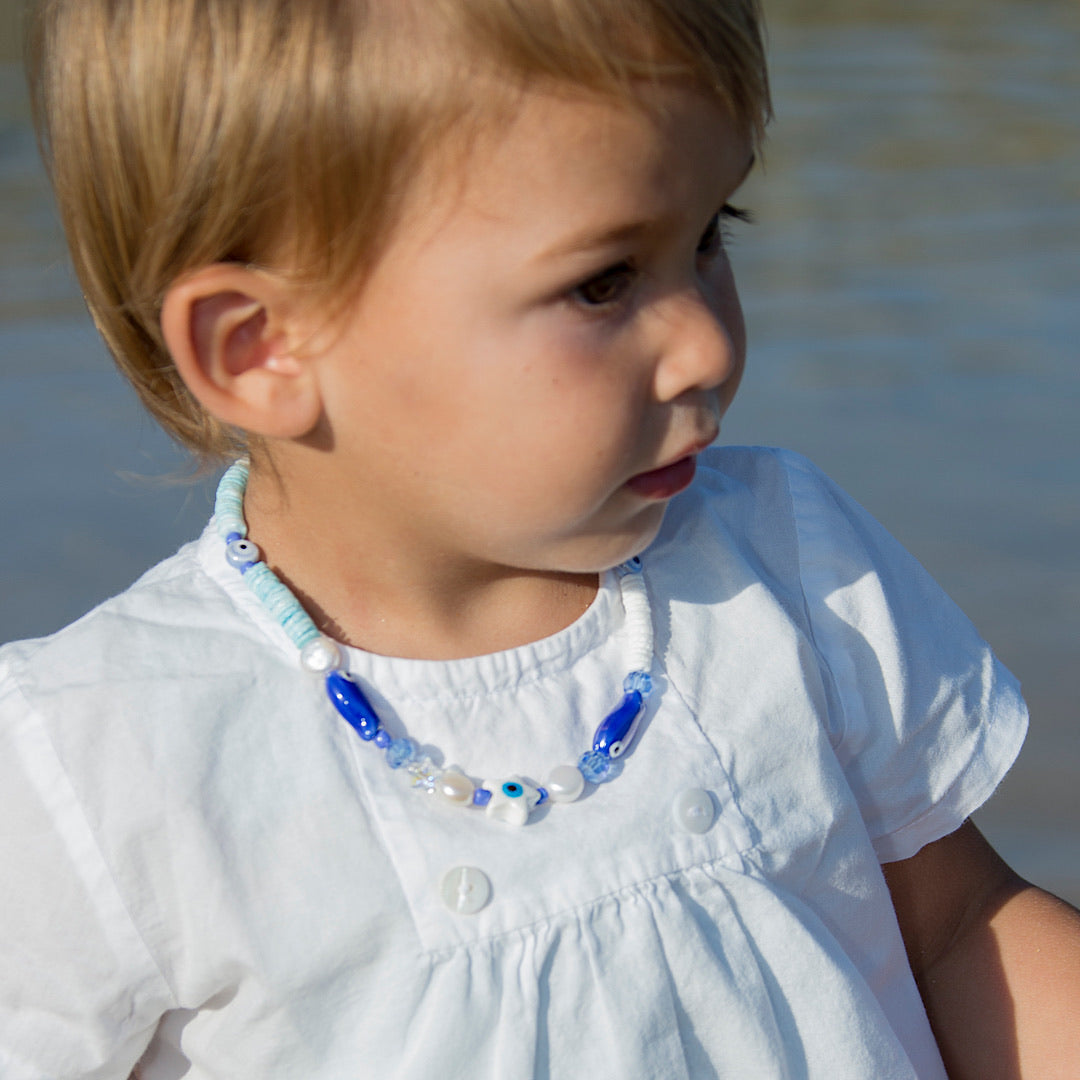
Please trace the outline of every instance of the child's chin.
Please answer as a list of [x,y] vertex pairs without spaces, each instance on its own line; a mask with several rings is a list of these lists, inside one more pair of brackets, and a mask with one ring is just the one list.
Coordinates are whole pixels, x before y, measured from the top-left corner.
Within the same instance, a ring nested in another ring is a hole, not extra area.
[[610,549],[591,566],[581,571],[599,573],[611,569],[639,556],[643,556],[656,538],[660,530],[667,507],[666,502],[650,508],[650,518],[655,518],[647,526],[611,545]]

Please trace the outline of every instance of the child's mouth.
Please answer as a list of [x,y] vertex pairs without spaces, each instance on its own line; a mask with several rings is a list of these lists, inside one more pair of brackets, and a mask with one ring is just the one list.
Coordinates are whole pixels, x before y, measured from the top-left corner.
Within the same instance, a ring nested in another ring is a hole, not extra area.
[[634,476],[627,482],[627,486],[638,495],[646,498],[659,500],[670,498],[686,488],[693,480],[696,469],[696,457],[688,454],[669,465]]

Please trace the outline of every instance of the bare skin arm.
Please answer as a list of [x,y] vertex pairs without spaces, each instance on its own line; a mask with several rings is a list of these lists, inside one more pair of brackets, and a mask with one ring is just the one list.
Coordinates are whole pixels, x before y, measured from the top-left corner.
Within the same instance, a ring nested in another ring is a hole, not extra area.
[[952,834],[926,847],[912,858],[883,867],[913,971],[951,1080],[1076,1080],[1080,1075],[1080,911],[1016,876],[970,822]]

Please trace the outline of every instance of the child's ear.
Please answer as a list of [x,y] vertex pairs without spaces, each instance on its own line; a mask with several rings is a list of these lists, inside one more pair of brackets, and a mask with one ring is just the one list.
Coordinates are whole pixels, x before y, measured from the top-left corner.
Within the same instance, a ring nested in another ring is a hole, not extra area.
[[161,314],[162,336],[188,389],[213,417],[245,431],[268,437],[289,438],[306,435],[317,425],[322,412],[318,385],[309,363],[292,352],[289,333],[290,293],[283,283],[270,274],[236,264],[212,264],[180,279],[166,293]]

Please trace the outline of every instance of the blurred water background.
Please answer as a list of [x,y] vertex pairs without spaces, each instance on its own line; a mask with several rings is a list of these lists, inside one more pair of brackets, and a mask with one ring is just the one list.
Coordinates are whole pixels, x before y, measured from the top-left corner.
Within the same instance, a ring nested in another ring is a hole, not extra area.
[[[809,454],[869,508],[926,564],[1020,677],[1032,710],[1032,733],[1015,771],[976,820],[1020,872],[1080,903],[1080,469],[1080,3],[1065,0],[767,0],[777,117],[764,164],[738,198],[758,219],[737,237],[734,254],[750,328],[750,368],[723,435],[727,441],[787,445]],[[149,479],[183,471],[183,458],[142,414],[113,370],[83,310],[37,158],[18,63],[17,0],[0,0],[0,640],[46,633],[73,619],[199,531],[210,510],[210,488]]]

